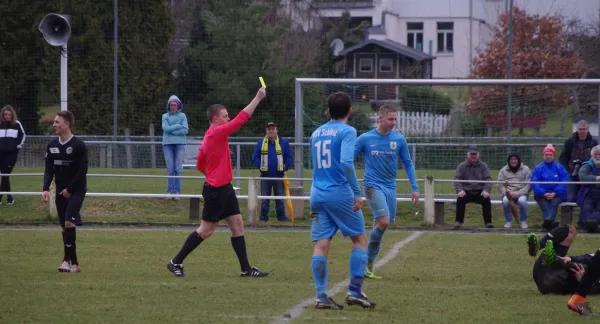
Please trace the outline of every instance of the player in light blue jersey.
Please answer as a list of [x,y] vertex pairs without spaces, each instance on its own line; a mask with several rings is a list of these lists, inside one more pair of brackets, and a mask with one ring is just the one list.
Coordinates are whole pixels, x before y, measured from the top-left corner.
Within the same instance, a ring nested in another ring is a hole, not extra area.
[[417,203],[419,198],[418,186],[416,182],[415,170],[410,156],[406,139],[403,135],[393,130],[396,124],[398,114],[396,109],[388,105],[382,105],[379,110],[377,128],[363,134],[357,139],[354,154],[357,159],[361,154],[364,156],[365,170],[363,186],[366,198],[375,220],[368,244],[368,262],[364,277],[374,279],[382,279],[373,273],[374,262],[379,252],[383,235],[389,224],[394,224],[396,213],[396,175],[398,167],[398,160],[401,160],[411,185],[413,203]]
[[353,153],[357,135],[356,130],[346,124],[351,112],[351,102],[348,94],[337,92],[330,95],[328,99],[329,113],[331,120],[314,131],[311,137],[310,143],[313,167],[313,181],[310,193],[310,203],[312,223],[311,228],[311,239],[315,244],[312,259],[312,268],[317,299],[315,308],[322,309],[343,309],[342,305],[337,304],[332,298],[327,295],[327,285],[328,275],[327,258],[331,240],[339,229],[344,237],[350,237],[353,246],[350,258],[350,278],[349,291],[346,297],[346,304],[351,305],[357,305],[366,308],[374,308],[376,304],[368,299],[362,291],[362,287],[367,261],[367,239],[365,233],[365,224],[363,215],[361,211],[362,199],[353,163],[354,159]]

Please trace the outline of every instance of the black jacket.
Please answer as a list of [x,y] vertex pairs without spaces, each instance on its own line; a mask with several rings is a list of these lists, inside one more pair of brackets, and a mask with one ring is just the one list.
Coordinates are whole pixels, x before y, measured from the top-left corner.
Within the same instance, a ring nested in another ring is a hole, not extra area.
[[15,123],[0,122],[0,152],[15,152],[21,149],[25,141],[26,136],[23,128],[20,122],[16,121]]
[[560,164],[564,166],[567,169],[568,173],[572,173],[574,169],[573,160],[580,160],[581,162],[585,162],[591,158],[591,148],[599,144],[589,133],[585,140],[580,140],[576,131],[574,134],[565,141],[564,148],[559,158]]

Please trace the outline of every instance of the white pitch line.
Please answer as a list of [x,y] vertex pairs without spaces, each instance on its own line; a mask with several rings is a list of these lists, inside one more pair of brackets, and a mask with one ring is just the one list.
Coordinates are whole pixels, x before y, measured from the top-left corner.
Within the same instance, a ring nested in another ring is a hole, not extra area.
[[[393,259],[406,244],[413,241],[423,234],[423,232],[418,231],[413,233],[405,239],[396,243],[385,256],[375,263],[374,268],[375,270],[383,266]],[[287,323],[292,320],[301,316],[305,309],[316,301],[314,297],[305,300],[289,309],[283,315],[273,322],[274,324]],[[328,291],[328,295],[332,296],[338,293],[349,285],[350,278],[336,284]]]

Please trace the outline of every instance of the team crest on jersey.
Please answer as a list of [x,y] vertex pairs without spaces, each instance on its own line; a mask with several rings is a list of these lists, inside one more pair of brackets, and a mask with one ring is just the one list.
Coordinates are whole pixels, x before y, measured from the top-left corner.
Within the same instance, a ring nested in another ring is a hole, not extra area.
[[394,150],[395,150],[397,146],[397,142],[393,141],[391,141],[390,144],[390,148]]
[[72,147],[68,147],[66,150],[67,155],[68,154],[71,154],[73,150]]

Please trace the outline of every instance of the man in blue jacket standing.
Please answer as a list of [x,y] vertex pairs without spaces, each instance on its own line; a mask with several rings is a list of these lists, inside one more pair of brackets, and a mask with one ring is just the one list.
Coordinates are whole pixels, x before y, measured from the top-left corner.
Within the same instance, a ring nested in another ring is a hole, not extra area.
[[[255,147],[252,159],[254,164],[260,171],[261,177],[272,178],[283,178],[287,170],[291,168],[293,161],[291,148],[288,141],[282,138],[278,137],[278,131],[277,127],[273,122],[269,122],[267,125],[265,138],[258,141]],[[272,192],[276,196],[285,196],[283,180],[271,180],[265,179],[261,181],[261,196],[270,196]],[[276,214],[279,221],[287,221],[285,214],[285,209],[283,200],[278,199],[275,201],[276,209]],[[270,205],[270,199],[263,199],[261,205],[261,210],[260,221],[268,221],[268,213]]]

